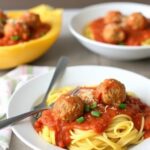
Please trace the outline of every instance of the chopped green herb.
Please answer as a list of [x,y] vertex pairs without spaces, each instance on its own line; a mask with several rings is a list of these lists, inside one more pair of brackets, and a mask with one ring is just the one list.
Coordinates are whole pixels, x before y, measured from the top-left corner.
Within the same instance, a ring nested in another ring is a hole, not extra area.
[[82,117],[79,117],[77,120],[76,118],[76,122],[81,123],[85,121],[85,119],[82,115]]
[[44,32],[40,34],[40,36],[44,36],[46,34]]
[[91,106],[90,107],[91,109],[95,109],[97,106],[97,102],[93,102]]
[[120,110],[121,109],[125,109],[126,108],[126,104],[122,103],[119,105]]
[[2,23],[2,24],[6,22],[6,19],[2,18],[0,18],[0,23]]
[[91,111],[91,115],[95,117],[100,117],[101,113],[98,111]]
[[125,45],[125,43],[124,42],[120,42],[120,43],[117,44],[119,45]]
[[84,110],[86,111],[84,112],[89,112],[90,110],[90,106],[89,105],[85,105]]
[[15,36],[11,36],[11,40],[16,41],[20,39],[20,36],[14,35]]

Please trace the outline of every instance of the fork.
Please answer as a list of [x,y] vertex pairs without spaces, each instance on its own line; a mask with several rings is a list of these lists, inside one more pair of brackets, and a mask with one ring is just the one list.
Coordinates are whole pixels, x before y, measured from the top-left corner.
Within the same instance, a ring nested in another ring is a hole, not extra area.
[[64,56],[63,56],[58,60],[55,71],[51,80],[48,88],[45,94],[42,99],[41,103],[40,103],[34,107],[32,111],[27,112],[14,117],[13,117],[0,121],[0,129],[12,124],[16,122],[24,119],[32,115],[38,114],[38,113],[42,112],[42,111],[52,107],[54,103],[53,103],[47,107],[46,108],[46,103],[47,97],[50,91],[52,90],[53,86],[60,77],[64,72],[68,63],[68,58]]
[[62,56],[58,61],[58,63],[57,63],[55,71],[51,81],[47,90],[46,93],[45,93],[43,98],[42,99],[41,103],[35,106],[34,105],[34,110],[43,108],[44,106],[45,108],[47,98],[49,93],[50,93],[53,87],[53,86],[59,78],[63,73],[66,68],[68,62],[68,58],[64,56]]

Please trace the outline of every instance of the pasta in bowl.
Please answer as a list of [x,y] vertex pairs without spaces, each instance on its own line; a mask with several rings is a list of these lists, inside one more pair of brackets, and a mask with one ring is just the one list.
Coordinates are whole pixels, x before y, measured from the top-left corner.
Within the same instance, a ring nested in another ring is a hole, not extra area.
[[[54,117],[55,121],[57,117],[64,118],[63,120],[71,120],[68,122],[64,122],[65,125],[63,133],[67,133],[62,137],[58,137],[61,139],[65,138],[66,143],[74,142],[72,146],[76,146],[76,142],[79,143],[77,138],[81,138],[85,135],[96,137],[94,136],[102,137],[101,139],[111,136],[112,130],[108,130],[109,128],[104,125],[111,125],[107,120],[111,122],[113,121],[118,122],[121,117],[124,121],[129,123],[124,127],[121,125],[124,128],[120,131],[119,125],[115,131],[118,135],[119,132],[121,137],[121,131],[128,131],[127,128],[130,131],[137,131],[135,135],[139,135],[139,138],[134,141],[139,141],[139,143],[135,144],[131,149],[137,150],[142,149],[149,147],[149,138],[145,139],[143,138],[145,134],[145,125],[142,131],[141,121],[136,126],[132,125],[137,121],[135,120],[142,117],[138,112],[134,117],[132,115],[136,109],[137,113],[139,109],[138,105],[135,101],[140,103],[139,99],[144,106],[142,110],[143,112],[145,105],[150,106],[149,96],[150,84],[149,79],[129,71],[124,70],[116,68],[99,66],[75,66],[73,67],[68,67],[62,79],[59,83],[59,88],[53,91],[48,99],[47,104],[49,104],[57,99],[58,101],[60,96],[66,94],[71,91],[78,86],[80,87],[80,98],[72,98],[70,103],[66,110],[68,110],[66,116],[66,112],[61,109],[62,105],[68,106],[66,102],[68,98],[64,98],[63,103],[54,103],[59,106],[54,108],[56,113],[60,110],[59,116]],[[53,129],[51,135],[49,127],[45,124],[43,129],[43,123],[35,127],[35,121],[32,117],[31,117],[23,121],[19,122],[12,127],[13,132],[17,135],[17,137],[33,149],[42,150],[62,150],[64,146],[70,148],[71,144],[64,145],[63,142],[58,144],[54,137],[55,137],[54,131]],[[11,99],[7,113],[7,117],[12,117],[31,110],[39,97],[45,93],[54,72],[54,68],[51,68],[49,72],[33,79],[16,90]],[[96,103],[93,101],[84,105],[84,110],[82,113],[83,107],[82,98],[88,101],[88,97],[94,92],[91,91],[98,91],[94,95],[99,98],[99,88],[105,93],[105,89],[107,84],[101,87],[100,85],[104,83],[105,79],[113,79],[118,80],[121,86],[113,85],[113,87],[118,87],[120,95],[124,99],[120,100],[116,100],[117,104],[113,106],[107,96],[104,96],[104,105],[101,100]],[[112,114],[116,116],[110,118],[109,114],[105,113],[105,109],[111,111],[115,112],[114,107],[121,112],[123,112],[131,106],[126,102],[133,99],[131,98],[136,98],[132,102],[135,106],[133,111],[129,110],[131,114],[121,113],[122,116],[115,118],[118,115]],[[46,117],[48,124],[49,118],[53,119],[47,114],[51,114],[48,110],[47,112],[43,112],[44,117],[43,120],[46,124]],[[73,103],[76,106],[76,101],[80,102],[80,107],[75,107],[72,112],[71,107]],[[106,122],[103,126],[99,127],[102,122],[103,118]],[[73,126],[76,126],[76,131],[72,130],[67,134]],[[124,91],[133,91],[136,95],[132,94]],[[90,121],[91,120],[97,121],[95,124]],[[71,136],[74,140],[69,141]],[[90,119],[88,124],[87,122],[87,118]],[[144,115],[144,123],[146,119]],[[61,125],[58,125],[59,130]],[[84,129],[88,126],[87,130]],[[90,143],[87,139],[86,142]],[[89,104],[90,106],[90,112],[89,110]],[[85,113],[85,110],[89,112]],[[123,115],[129,115],[127,117]],[[135,118],[132,121],[132,117]],[[123,133],[127,135],[127,132]],[[131,139],[128,140],[133,142]],[[107,107],[102,107],[107,105]],[[53,124],[50,125],[54,127]],[[35,128],[38,130],[36,132]],[[83,131],[88,131],[86,133]],[[106,117],[105,119],[104,114]]]
[[150,37],[150,25],[149,18],[145,17],[142,13],[138,12],[133,12],[133,13],[129,15],[125,15],[120,12],[122,11],[112,10],[110,11],[108,11],[105,16],[101,17],[98,18],[94,20],[86,25],[84,30],[83,33],[85,36],[93,40],[111,44],[129,46],[136,46],[149,45]]
[[72,95],[68,87],[64,87],[58,90],[52,92],[49,96],[48,103],[56,101],[52,109],[44,111],[39,119],[35,122],[34,126],[36,130],[44,139],[50,143],[70,150],[74,150],[78,149],[82,150],[86,149],[91,150],[101,149],[118,150],[126,149],[130,146],[140,143],[144,138],[150,137],[150,107],[141,102],[139,98],[128,94],[125,90],[125,86],[120,82],[115,79],[105,79],[100,85],[92,87],[80,86],[76,93]]
[[[89,50],[95,53],[112,59],[123,60],[134,60],[146,58],[150,57],[149,44],[149,28],[144,21],[149,22],[150,15],[149,17],[149,6],[144,4],[127,2],[112,2],[110,3],[103,3],[95,5],[89,6],[83,9],[78,13],[72,17],[71,22],[70,20],[69,28],[71,32],[77,39],[84,46]],[[140,27],[133,27],[133,25],[138,24],[138,20],[134,18],[141,18],[140,23],[143,22]],[[118,16],[116,20],[115,22],[111,22],[109,18],[116,18]],[[137,22],[137,23],[130,21],[133,17]],[[106,17],[106,21],[107,25],[103,23]],[[121,18],[121,22],[117,20],[119,18]],[[134,28],[132,31],[130,26]],[[128,25],[126,26],[127,21]]]

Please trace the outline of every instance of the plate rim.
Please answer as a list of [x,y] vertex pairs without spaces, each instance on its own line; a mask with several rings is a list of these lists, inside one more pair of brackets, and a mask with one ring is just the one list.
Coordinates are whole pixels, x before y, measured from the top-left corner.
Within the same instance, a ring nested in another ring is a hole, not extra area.
[[[124,72],[132,74],[144,79],[144,80],[148,80],[146,81],[150,82],[150,79],[142,75],[129,70],[124,69],[116,67],[105,66],[93,65],[80,65],[78,66],[71,66],[67,67],[68,69],[71,68],[71,69],[78,68],[88,68],[90,67],[99,68],[103,69],[102,68],[112,69],[115,70],[124,71]],[[23,137],[21,135],[17,130],[15,126],[12,126],[11,128],[12,130],[19,139],[24,143],[31,148],[35,149],[36,150],[42,150],[36,147],[38,146],[32,144],[32,143]],[[45,73],[44,73],[33,78],[28,80],[28,81],[17,89],[12,95],[10,99],[11,100],[12,100],[15,94],[26,85],[34,80],[38,80],[38,78],[40,78],[45,75],[52,71],[54,71],[55,67],[49,67],[53,70],[49,70],[49,72]],[[11,106],[11,103],[15,100],[11,101],[10,101],[8,106],[7,115],[8,118],[13,116],[10,115],[12,114],[8,114],[10,113],[9,110]],[[64,150],[64,149],[58,147],[57,149]]]

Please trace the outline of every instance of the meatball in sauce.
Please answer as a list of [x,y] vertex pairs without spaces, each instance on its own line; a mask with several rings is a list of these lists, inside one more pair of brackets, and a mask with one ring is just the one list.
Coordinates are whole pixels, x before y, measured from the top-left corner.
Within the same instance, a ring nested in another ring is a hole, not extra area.
[[53,112],[56,116],[58,118],[64,121],[68,122],[73,121],[82,115],[84,110],[84,102],[77,96],[67,95],[63,95],[59,97],[55,103],[53,107]]
[[141,13],[137,12],[138,13],[134,13],[128,16],[127,19],[127,26],[128,26],[134,30],[138,30],[143,29],[147,26],[147,22],[148,23],[146,19]]
[[26,23],[30,28],[35,29],[33,28],[37,28],[41,25],[40,16],[39,15],[31,12],[25,12],[20,18],[21,21]]
[[1,10],[0,11],[0,23],[4,25],[6,22],[8,18],[6,14]]
[[107,24],[112,23],[120,23],[122,20],[123,15],[122,15],[120,11],[109,11],[104,18],[104,22]]
[[109,43],[117,43],[122,42],[125,38],[125,33],[123,29],[121,28],[122,27],[116,24],[109,24],[105,26],[103,30],[103,33],[102,34],[105,41]]
[[26,12],[19,18],[16,19],[10,18],[2,11],[0,9],[0,46],[5,46],[14,45],[20,43],[26,42],[27,41],[39,38],[43,36],[50,30],[50,26],[49,24],[45,22],[41,22],[39,14],[34,13],[30,12]]
[[4,27],[4,32],[5,36],[11,39],[15,38],[15,37],[19,40],[28,40],[29,36],[29,31],[28,27],[25,23],[17,21],[9,21]]
[[107,79],[105,80],[97,87],[96,91],[96,95],[98,99],[102,99],[102,100],[104,104],[113,105],[117,105],[125,101],[126,97],[126,92],[125,87],[120,81],[113,79]]
[[121,45],[136,46],[143,45],[145,42],[146,41],[150,39],[150,19],[145,17],[142,13],[138,12],[135,12],[129,15],[123,14],[120,11],[116,10],[112,10],[114,11],[110,11],[103,17],[98,18],[90,23],[88,24],[90,25],[86,26],[89,32],[89,35],[92,35],[92,39],[90,36],[86,35],[85,36],[93,40],[105,43],[115,44],[117,45]]
[[4,26],[6,23],[7,19],[8,19],[6,14],[1,10],[0,11],[0,37],[3,37],[4,35]]

